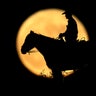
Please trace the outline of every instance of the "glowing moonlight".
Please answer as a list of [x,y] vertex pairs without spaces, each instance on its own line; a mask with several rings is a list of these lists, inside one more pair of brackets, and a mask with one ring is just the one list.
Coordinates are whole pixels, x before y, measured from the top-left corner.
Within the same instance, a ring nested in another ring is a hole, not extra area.
[[[65,11],[64,10],[58,9],[44,9],[46,10],[41,10],[31,15],[24,21],[20,27],[20,30],[19,28],[16,40],[16,47],[18,55],[23,65],[31,72],[39,76],[41,76],[52,77],[51,73],[51,69],[48,68],[46,64],[46,60],[45,62],[43,55],[42,57],[42,54],[35,48],[31,50],[34,50],[34,52],[30,54],[21,54],[21,47],[24,41],[26,36],[27,36],[28,33],[29,35],[30,30],[32,30],[37,33],[39,33],[46,36],[54,38],[57,38],[59,34],[60,33],[61,33],[65,32],[67,23],[67,19],[64,17],[66,16],[61,14]],[[78,37],[77,39],[79,40],[83,38],[87,41],[89,40],[87,32],[84,26],[80,20],[75,16],[73,14],[73,18],[76,20],[78,28]],[[65,77],[70,75],[70,74],[74,73],[74,70],[65,70],[67,71],[62,71],[62,73]]]

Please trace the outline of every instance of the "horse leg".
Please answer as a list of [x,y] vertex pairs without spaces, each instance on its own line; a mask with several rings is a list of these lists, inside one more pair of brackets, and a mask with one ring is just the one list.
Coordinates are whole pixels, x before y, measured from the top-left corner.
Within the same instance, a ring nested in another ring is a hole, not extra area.
[[64,76],[63,78],[61,70],[58,70],[57,68],[53,68],[55,69],[52,69],[52,73],[54,81],[55,82],[57,83],[55,84],[62,84],[63,82],[63,80]]

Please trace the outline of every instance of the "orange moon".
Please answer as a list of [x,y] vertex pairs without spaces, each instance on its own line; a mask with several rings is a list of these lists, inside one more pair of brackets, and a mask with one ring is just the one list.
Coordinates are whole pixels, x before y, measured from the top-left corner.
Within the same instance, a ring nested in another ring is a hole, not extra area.
[[[37,33],[39,33],[46,36],[54,38],[57,38],[59,34],[60,33],[61,33],[65,32],[67,23],[67,20],[64,14],[63,16],[62,13],[65,11],[61,9],[51,8],[50,9],[46,9],[38,11],[33,14],[32,14],[23,22],[22,23],[18,31],[16,39],[16,47],[17,53],[20,59],[20,60],[24,66],[25,67],[31,72],[36,75],[39,76],[44,76],[49,78],[53,76],[52,75],[51,73],[52,73],[51,69],[48,68],[46,64],[46,62],[43,56],[42,55],[36,48],[35,48],[31,50],[35,51],[29,54],[21,54],[21,50],[20,50],[23,43],[27,35],[28,33],[29,35],[30,30],[32,30]],[[77,38],[78,40],[85,39],[87,42],[89,39],[88,34],[86,29],[82,22],[73,14],[73,18],[76,20],[78,29],[78,38]],[[66,71],[62,71],[62,75],[65,77],[70,75],[74,73],[74,70],[64,70]]]

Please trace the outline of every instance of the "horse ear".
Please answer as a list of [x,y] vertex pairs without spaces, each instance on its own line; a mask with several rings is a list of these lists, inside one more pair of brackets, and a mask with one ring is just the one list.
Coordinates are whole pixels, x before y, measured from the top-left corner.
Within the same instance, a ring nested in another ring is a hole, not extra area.
[[34,33],[31,29],[30,34]]

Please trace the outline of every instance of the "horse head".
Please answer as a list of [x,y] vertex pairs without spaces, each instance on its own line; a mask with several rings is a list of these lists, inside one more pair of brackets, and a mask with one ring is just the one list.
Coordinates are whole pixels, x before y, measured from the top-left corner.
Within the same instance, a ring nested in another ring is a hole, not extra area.
[[25,54],[31,50],[31,49],[35,47],[35,44],[36,40],[35,42],[36,38],[36,33],[32,32],[34,31],[29,31],[31,32],[27,35],[23,44],[21,47],[21,50],[22,54]]

